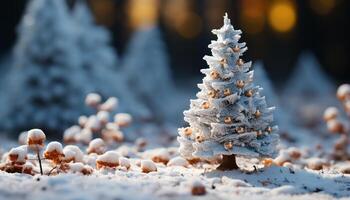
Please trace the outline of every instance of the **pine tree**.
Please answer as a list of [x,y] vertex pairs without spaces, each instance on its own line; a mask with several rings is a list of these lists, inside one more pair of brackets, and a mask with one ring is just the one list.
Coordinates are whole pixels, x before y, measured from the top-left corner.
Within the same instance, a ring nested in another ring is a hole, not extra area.
[[75,5],[73,11],[73,16],[77,38],[76,40],[79,51],[83,69],[92,84],[89,92],[96,92],[101,94],[106,97],[115,96],[115,92],[117,88],[118,84],[114,84],[119,80],[115,80],[118,59],[115,51],[110,44],[111,41],[109,32],[104,27],[96,25],[92,14],[85,0],[78,0]]
[[191,159],[198,158],[208,160],[214,160],[222,156],[222,162],[218,169],[237,169],[236,156],[259,157],[269,157],[274,155],[279,136],[275,132],[277,127],[272,125],[273,121],[273,107],[268,107],[265,101],[265,98],[260,95],[261,88],[253,84],[253,71],[250,70],[251,62],[244,63],[239,57],[247,50],[244,43],[239,43],[241,31],[234,29],[226,13],[224,17],[224,24],[222,28],[211,31],[219,38],[215,41],[212,41],[210,45],[212,56],[204,56],[209,68],[200,70],[205,76],[202,83],[197,86],[201,89],[197,94],[198,99],[191,100],[190,109],[184,112],[185,121],[189,123],[189,127],[179,129],[180,154],[187,159]]
[[314,54],[310,52],[303,52],[299,57],[296,67],[290,78],[284,88],[285,88],[282,95],[282,101],[284,105],[293,115],[298,117],[293,119],[295,123],[309,127],[315,128],[319,125],[322,125],[322,116],[323,110],[327,108],[328,105],[335,105],[339,103],[331,95],[335,93],[336,89],[334,84],[330,77],[322,71],[321,67]]
[[75,43],[75,35],[73,25],[70,20],[68,10],[64,1],[60,0],[31,0],[28,5],[24,16],[19,26],[18,40],[15,46],[13,55],[14,65],[12,68],[10,84],[11,89],[9,96],[9,110],[3,118],[6,128],[10,131],[18,131],[27,130],[31,127],[39,127],[49,131],[62,131],[75,121],[80,114],[84,111],[83,101],[86,86],[89,82],[85,80],[82,74],[80,58]]
[[123,63],[123,74],[125,75],[127,83],[134,94],[136,94],[137,99],[141,99],[148,109],[152,111],[153,116],[156,121],[161,121],[165,118],[167,119],[171,118],[172,112],[168,110],[172,108],[170,105],[173,99],[170,97],[174,90],[173,85],[168,58],[165,52],[166,52],[165,45],[161,39],[161,32],[157,26],[145,26],[138,29],[134,34],[128,46]]

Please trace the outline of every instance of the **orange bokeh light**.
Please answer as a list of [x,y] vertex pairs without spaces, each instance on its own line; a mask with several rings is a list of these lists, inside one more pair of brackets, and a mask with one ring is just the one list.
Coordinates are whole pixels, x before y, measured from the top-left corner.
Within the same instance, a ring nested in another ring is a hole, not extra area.
[[270,26],[275,30],[279,32],[289,32],[295,26],[297,18],[296,10],[295,6],[292,2],[288,1],[281,1],[273,4],[270,9],[268,17]]

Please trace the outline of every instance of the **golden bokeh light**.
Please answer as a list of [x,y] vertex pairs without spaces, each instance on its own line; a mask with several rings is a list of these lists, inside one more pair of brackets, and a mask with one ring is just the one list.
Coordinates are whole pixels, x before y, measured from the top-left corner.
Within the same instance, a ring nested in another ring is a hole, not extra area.
[[241,3],[241,9],[242,11],[240,16],[240,20],[242,23],[246,32],[249,34],[256,34],[263,31],[266,19],[265,17],[267,4],[266,0],[242,0]]
[[127,6],[127,11],[129,19],[129,24],[132,28],[136,28],[142,26],[144,26],[156,24],[159,16],[158,11],[159,5],[159,1],[157,0],[129,0]]
[[324,15],[328,14],[333,10],[336,5],[336,1],[334,0],[311,0],[309,1],[311,9],[315,12],[320,15]]
[[200,16],[192,10],[192,6],[194,2],[193,0],[170,0],[165,2],[167,3],[164,5],[163,12],[164,19],[166,23],[165,24],[169,27],[173,29],[181,36],[188,39],[196,37],[201,32],[202,28],[202,20]]
[[270,7],[268,18],[270,26],[276,31],[284,33],[292,30],[296,23],[297,17],[295,5],[292,2],[288,1],[277,1],[276,3],[272,4],[271,9]]

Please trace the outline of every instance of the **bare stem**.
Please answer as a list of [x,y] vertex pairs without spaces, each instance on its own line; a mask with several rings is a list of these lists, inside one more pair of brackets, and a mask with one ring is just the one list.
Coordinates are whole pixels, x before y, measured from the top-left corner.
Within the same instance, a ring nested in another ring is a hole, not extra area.
[[56,166],[54,167],[49,171],[48,176],[50,176],[53,171],[54,170],[58,167]]
[[38,147],[37,146],[36,152],[37,150],[37,158],[39,162],[40,172],[41,175],[43,175],[42,162],[41,164],[40,151]]

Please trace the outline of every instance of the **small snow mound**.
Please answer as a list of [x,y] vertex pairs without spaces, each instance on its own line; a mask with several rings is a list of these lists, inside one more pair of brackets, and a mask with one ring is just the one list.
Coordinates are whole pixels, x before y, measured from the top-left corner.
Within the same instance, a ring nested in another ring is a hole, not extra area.
[[77,163],[73,163],[69,164],[70,170],[72,173],[76,173],[81,172],[84,167],[84,164],[79,162]]
[[41,129],[32,129],[28,131],[28,140],[39,141],[37,140],[42,140],[42,141],[46,139],[46,135],[44,133]]
[[97,114],[97,119],[101,122],[105,124],[109,122],[109,113],[106,111],[99,111]]
[[24,144],[23,146],[18,146],[20,147],[13,148],[9,151],[8,156],[9,160],[13,162],[25,163],[26,162],[27,152],[27,148]]
[[280,187],[279,187],[271,190],[271,193],[275,195],[287,194],[291,195],[295,194],[299,194],[301,193],[300,189],[297,188],[291,185],[285,185]]
[[166,148],[161,148],[159,149],[150,150],[144,153],[144,158],[149,159],[157,163],[162,163],[167,164],[170,159],[170,156]]
[[309,158],[307,161],[307,167],[310,169],[315,170],[319,170],[323,169],[323,167],[328,165],[328,162],[324,159],[318,158],[314,157],[316,158]]
[[91,129],[93,131],[97,131],[101,128],[101,124],[97,116],[93,115],[89,117],[85,125],[85,128]]
[[225,184],[235,187],[250,187],[252,186],[244,181],[237,179],[233,179],[227,177],[227,176],[223,176],[221,180],[223,184]]
[[99,94],[95,93],[89,93],[86,97],[85,101],[86,105],[94,107],[101,103],[101,96]]
[[188,167],[189,165],[188,161],[185,159],[179,156],[174,158],[173,158],[168,162],[167,166],[177,166]]
[[118,104],[118,99],[115,97],[111,97],[107,99],[106,102],[105,102],[101,105],[99,109],[102,111],[106,111],[110,112],[117,108]]
[[51,142],[47,145],[46,150],[46,152],[51,152],[56,151],[58,153],[62,153],[63,155],[63,149],[62,144],[56,141],[52,141],[54,142]]
[[80,116],[78,119],[78,123],[81,127],[85,127],[86,124],[88,120],[89,119],[85,116]]
[[20,145],[26,145],[27,143],[28,132],[26,131],[22,132],[21,132],[18,138],[18,141]]
[[83,162],[84,155],[82,151],[81,152],[80,148],[74,145],[68,145],[64,147],[63,152],[65,156],[65,159],[69,161],[79,162]]
[[344,100],[346,98],[350,96],[350,84],[343,84],[340,86],[339,87],[337,91],[337,96],[340,100]]
[[326,109],[324,113],[324,120],[327,121],[334,119],[339,115],[339,112],[337,108],[335,107],[330,107]]
[[122,167],[126,167],[124,168],[129,169],[131,167],[130,160],[129,159],[124,157],[120,157],[119,160],[119,165]]
[[66,144],[67,143],[74,142],[75,140],[76,135],[78,135],[80,133],[81,129],[79,126],[75,125],[73,126],[72,126],[64,131],[63,138]]
[[147,173],[157,171],[157,168],[154,162],[150,160],[142,160],[141,162],[141,166],[142,172]]
[[110,163],[119,163],[119,160],[120,156],[117,152],[113,151],[108,151],[103,154],[97,157],[96,161],[100,161]]
[[132,121],[132,116],[130,114],[126,113],[119,113],[114,116],[114,120],[118,125],[122,127],[125,126],[129,125]]
[[87,152],[90,153],[102,154],[104,153],[106,149],[106,145],[104,141],[100,138],[95,138],[97,139],[93,139],[89,144],[88,149],[87,147]]
[[88,129],[84,129],[76,136],[76,140],[79,142],[81,142],[85,144],[89,144],[89,143],[92,139],[93,136],[91,131]]

